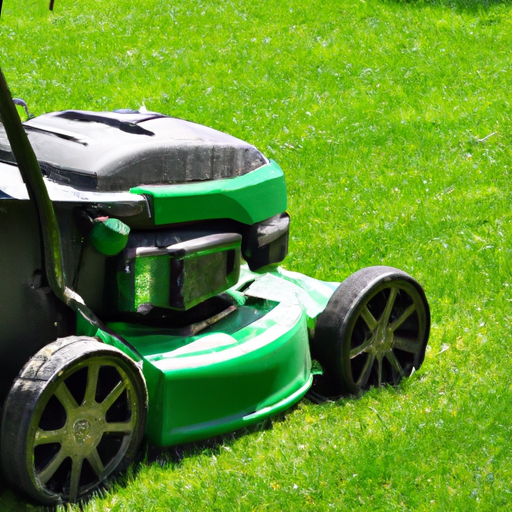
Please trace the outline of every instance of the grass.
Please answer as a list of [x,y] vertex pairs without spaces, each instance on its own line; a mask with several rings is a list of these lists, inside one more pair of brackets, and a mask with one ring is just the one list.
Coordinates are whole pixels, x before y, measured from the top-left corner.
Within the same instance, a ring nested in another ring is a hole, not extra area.
[[[339,281],[361,267],[383,263],[407,270],[423,284],[431,305],[433,322],[430,345],[423,367],[396,389],[373,389],[360,399],[315,405],[305,400],[284,416],[253,431],[178,450],[148,450],[144,461],[105,494],[85,504],[84,511],[237,510],[382,510],[507,510],[512,491],[510,322],[512,318],[511,125],[512,5],[507,1],[436,0],[428,1],[359,0],[274,2],[242,0],[212,2],[149,0],[142,3],[56,0],[53,14],[41,0],[5,0],[0,25],[0,61],[14,95],[25,98],[34,114],[67,108],[108,109],[141,106],[206,124],[250,141],[281,164],[287,176],[293,237],[286,267],[323,279]],[[0,498],[2,511],[36,508],[6,488]]]

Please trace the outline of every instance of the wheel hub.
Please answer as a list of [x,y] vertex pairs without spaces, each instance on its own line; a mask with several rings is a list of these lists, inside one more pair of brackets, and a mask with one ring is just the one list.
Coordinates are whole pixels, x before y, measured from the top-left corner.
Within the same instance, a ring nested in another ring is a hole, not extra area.
[[87,410],[77,411],[78,413],[74,419],[70,419],[70,426],[68,432],[68,438],[72,445],[74,445],[82,455],[94,450],[101,440],[103,432],[103,421],[99,414],[94,414],[94,410]]
[[387,327],[379,327],[375,331],[373,335],[374,339],[374,343],[372,345],[372,352],[377,356],[382,356],[388,352],[391,351],[394,345],[394,334],[391,328]]
[[91,429],[92,427],[90,422],[86,419],[79,419],[74,422],[73,427],[73,432],[75,440],[78,444],[84,444],[91,435]]

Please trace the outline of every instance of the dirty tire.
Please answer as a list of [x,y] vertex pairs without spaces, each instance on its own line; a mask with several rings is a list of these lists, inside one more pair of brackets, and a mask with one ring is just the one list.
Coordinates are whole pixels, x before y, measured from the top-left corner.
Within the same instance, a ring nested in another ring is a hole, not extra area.
[[396,385],[404,376],[409,376],[414,369],[418,369],[423,362],[430,329],[430,310],[425,294],[419,283],[406,273],[395,268],[383,266],[376,266],[362,269],[348,277],[333,294],[327,306],[318,319],[312,344],[312,356],[321,363],[326,376],[337,393],[348,394],[357,394],[370,387],[388,384]]
[[127,467],[135,455],[144,434],[147,405],[147,393],[142,373],[130,358],[117,349],[87,337],[75,336],[61,339],[46,346],[31,358],[14,382],[3,408],[1,438],[1,463],[4,475],[14,485],[40,503],[53,504],[78,501],[99,488],[112,476]]

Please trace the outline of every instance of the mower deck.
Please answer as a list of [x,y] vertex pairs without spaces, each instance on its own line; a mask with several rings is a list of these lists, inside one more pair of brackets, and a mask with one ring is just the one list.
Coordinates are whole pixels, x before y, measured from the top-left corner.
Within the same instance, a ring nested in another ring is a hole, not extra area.
[[[244,268],[239,283],[227,292],[237,305],[225,317],[195,334],[183,337],[184,329],[113,321],[107,325],[137,349],[143,358],[143,371],[147,384],[150,407],[146,429],[146,434],[151,442],[161,446],[180,444],[210,437],[245,427],[284,410],[302,398],[312,384],[308,324],[323,309],[338,283],[324,283],[296,273],[279,270],[266,274],[256,274]],[[126,351],[120,343],[102,330],[95,334],[104,341]],[[276,279],[282,284],[279,288],[275,288]]]

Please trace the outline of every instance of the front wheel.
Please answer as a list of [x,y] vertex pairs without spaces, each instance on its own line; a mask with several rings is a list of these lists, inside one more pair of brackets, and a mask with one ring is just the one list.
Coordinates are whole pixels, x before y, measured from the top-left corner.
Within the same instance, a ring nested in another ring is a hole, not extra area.
[[319,361],[330,384],[337,393],[348,394],[357,394],[371,386],[380,386],[387,383],[395,385],[405,376],[409,376],[414,369],[418,369],[423,362],[430,329],[430,309],[422,287],[407,273],[391,267],[377,266],[362,269],[348,277],[335,291],[327,306],[318,319],[312,344],[312,356]]
[[144,433],[147,405],[147,394],[143,374],[131,359],[115,348],[86,337],[69,337],[49,344],[32,357],[13,384],[4,406],[1,437],[1,463],[4,474],[13,484],[41,503],[52,504],[74,502],[87,496],[102,485],[106,479],[128,466],[135,455]]

